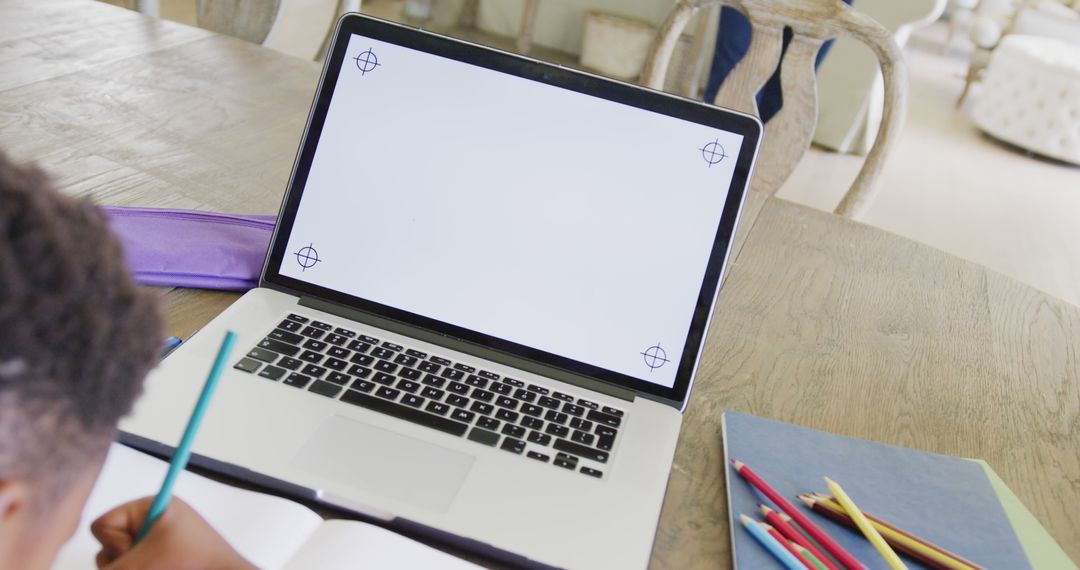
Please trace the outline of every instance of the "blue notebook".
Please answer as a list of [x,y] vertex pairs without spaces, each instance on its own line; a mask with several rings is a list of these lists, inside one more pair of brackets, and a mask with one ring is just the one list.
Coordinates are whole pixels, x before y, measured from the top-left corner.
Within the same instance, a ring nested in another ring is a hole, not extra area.
[[[870,569],[889,569],[886,563],[860,532],[841,526],[803,506],[795,497],[806,492],[829,493],[822,476],[828,476],[839,483],[860,509],[989,569],[1027,569],[1032,568],[986,474],[978,463],[969,460],[855,439],[735,412],[725,412],[723,419],[729,512],[731,519],[733,555],[737,569],[781,568],[778,562],[737,522],[739,513],[761,520],[759,503],[780,511],[736,472],[729,461],[735,458],[748,466]],[[912,569],[925,567],[901,554],[902,560]]]

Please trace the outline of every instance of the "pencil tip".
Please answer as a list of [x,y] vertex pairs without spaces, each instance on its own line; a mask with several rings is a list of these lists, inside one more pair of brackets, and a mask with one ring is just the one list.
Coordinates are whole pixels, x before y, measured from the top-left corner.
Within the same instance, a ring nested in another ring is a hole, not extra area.
[[836,482],[829,478],[830,477],[825,476],[824,479],[827,485],[836,485]]
[[733,459],[730,461],[737,471],[738,470],[739,470],[746,465],[740,461]]
[[767,516],[769,513],[773,512],[772,509],[767,506],[763,504],[760,504],[759,507],[762,514]]
[[812,507],[816,503],[816,499],[805,495],[801,495],[797,498],[808,507]]
[[740,522],[744,525],[749,525],[752,521],[752,519],[748,516],[744,514],[740,514],[739,519],[740,517]]

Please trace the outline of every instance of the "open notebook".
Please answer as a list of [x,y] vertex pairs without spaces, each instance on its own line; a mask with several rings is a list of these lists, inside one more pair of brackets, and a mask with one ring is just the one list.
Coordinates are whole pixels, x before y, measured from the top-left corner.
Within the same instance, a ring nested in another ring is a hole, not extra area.
[[[177,481],[173,494],[191,505],[249,561],[265,570],[295,570],[317,568],[327,570],[342,570],[360,567],[385,569],[414,568],[461,570],[479,568],[472,564],[374,525],[353,521],[334,520],[324,521],[318,514],[299,504],[277,497],[236,488],[184,471]],[[156,494],[167,470],[167,463],[114,442],[100,477],[85,507],[78,531],[60,552],[54,566],[55,570],[86,570],[95,568],[94,559],[100,547],[89,531],[89,523],[115,506],[135,499]]]

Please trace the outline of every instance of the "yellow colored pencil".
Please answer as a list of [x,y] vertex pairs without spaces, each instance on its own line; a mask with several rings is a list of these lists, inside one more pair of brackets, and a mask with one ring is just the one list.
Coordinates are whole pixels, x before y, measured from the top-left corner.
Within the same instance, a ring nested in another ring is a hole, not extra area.
[[854,521],[860,530],[873,545],[888,564],[892,570],[907,570],[906,566],[854,503],[837,483],[829,478],[824,477],[826,484],[835,497]]

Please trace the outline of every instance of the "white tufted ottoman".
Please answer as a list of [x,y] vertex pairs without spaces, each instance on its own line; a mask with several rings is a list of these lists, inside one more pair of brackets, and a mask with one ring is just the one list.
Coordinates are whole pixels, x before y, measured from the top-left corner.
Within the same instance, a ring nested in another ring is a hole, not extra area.
[[1080,165],[1080,47],[1056,39],[1036,36],[1010,35],[1005,37],[993,53],[980,94],[972,109],[972,118],[979,128],[995,137],[1045,156]]

